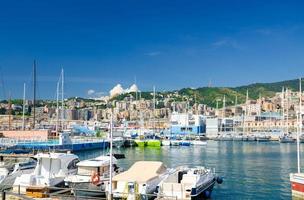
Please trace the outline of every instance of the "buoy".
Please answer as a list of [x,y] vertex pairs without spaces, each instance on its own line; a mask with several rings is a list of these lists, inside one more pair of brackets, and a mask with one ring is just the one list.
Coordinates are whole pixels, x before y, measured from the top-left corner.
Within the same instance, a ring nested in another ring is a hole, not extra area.
[[216,181],[217,181],[218,184],[222,184],[223,182],[223,178],[221,177],[217,177]]
[[98,185],[100,182],[100,178],[98,174],[99,173],[94,172],[91,177],[91,181],[94,185]]

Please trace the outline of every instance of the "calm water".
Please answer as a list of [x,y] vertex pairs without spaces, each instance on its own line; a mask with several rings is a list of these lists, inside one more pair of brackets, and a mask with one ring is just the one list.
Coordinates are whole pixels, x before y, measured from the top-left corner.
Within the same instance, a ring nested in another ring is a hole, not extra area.
[[[126,169],[132,165],[135,161],[144,160],[148,160],[163,161],[169,167],[173,167],[181,165],[190,165],[188,166],[203,165],[215,169],[218,174],[224,177],[224,183],[221,185],[216,185],[211,199],[291,199],[289,176],[289,172],[295,172],[297,163],[296,158],[296,144],[281,144],[277,142],[258,143],[254,142],[223,142],[209,141],[207,146],[203,147],[172,147],[150,148],[132,148],[115,150],[116,153],[124,153],[127,158],[119,161],[120,166]],[[100,155],[101,152],[95,151],[93,152],[85,152],[79,153],[80,159],[85,159]]]

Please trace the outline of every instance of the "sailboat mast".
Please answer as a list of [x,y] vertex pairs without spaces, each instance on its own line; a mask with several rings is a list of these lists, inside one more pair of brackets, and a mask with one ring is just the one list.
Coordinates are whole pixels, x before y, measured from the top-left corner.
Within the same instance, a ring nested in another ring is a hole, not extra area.
[[155,116],[156,102],[156,90],[154,85],[153,88],[153,131],[155,135],[155,120],[156,116]]
[[25,103],[26,99],[25,101],[26,91],[26,83],[24,83],[23,88],[23,106],[22,121],[22,130],[25,130],[25,107],[26,101]]
[[111,114],[110,130],[110,173],[109,188],[109,193],[108,197],[109,196],[108,198],[111,200],[112,198],[112,175],[113,177],[112,173],[113,169],[112,170],[113,166],[112,161],[113,151],[112,153],[113,149],[113,110]]
[[61,108],[62,106],[61,113],[61,117],[62,129],[64,129],[64,71],[62,68],[61,75],[61,82],[62,80],[61,87],[61,93],[62,91],[61,96]]
[[[225,118],[225,116],[226,112],[225,114],[226,108],[226,98],[224,94],[223,101],[223,121]],[[225,120],[224,128],[224,132],[226,132],[226,122]]]
[[302,82],[300,77],[299,82],[299,123],[297,135],[297,164],[298,172],[299,174],[301,170],[300,169],[300,135],[302,132]]
[[58,129],[59,123],[59,88],[60,78],[57,83],[57,86],[56,95],[57,93],[56,98],[56,113],[57,111],[56,120],[56,136],[58,135],[59,127]]
[[289,131],[289,124],[288,126],[289,120],[289,96],[288,91],[289,93],[288,88],[286,88],[287,103],[286,118],[286,132],[288,135]]
[[33,128],[35,128],[36,118],[36,60],[34,60],[33,69]]
[[282,97],[281,101],[282,109],[282,121],[283,119],[282,126],[282,130],[284,133],[284,129],[285,115],[285,109],[283,108],[285,108],[284,104],[285,100],[284,89],[284,87],[282,87]]

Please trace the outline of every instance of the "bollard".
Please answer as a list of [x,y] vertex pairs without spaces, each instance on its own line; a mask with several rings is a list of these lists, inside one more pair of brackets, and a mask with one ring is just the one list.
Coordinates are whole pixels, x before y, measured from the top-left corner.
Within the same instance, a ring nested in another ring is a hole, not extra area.
[[2,191],[2,200],[5,200],[6,199],[6,195],[5,191]]

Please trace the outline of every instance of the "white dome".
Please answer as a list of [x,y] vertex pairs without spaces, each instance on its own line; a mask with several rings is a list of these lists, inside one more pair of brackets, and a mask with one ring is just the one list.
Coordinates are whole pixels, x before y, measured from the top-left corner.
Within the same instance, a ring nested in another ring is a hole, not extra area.
[[110,89],[110,97],[118,96],[119,95],[123,93],[124,93],[124,89],[122,88],[121,84],[117,84],[111,91]]

